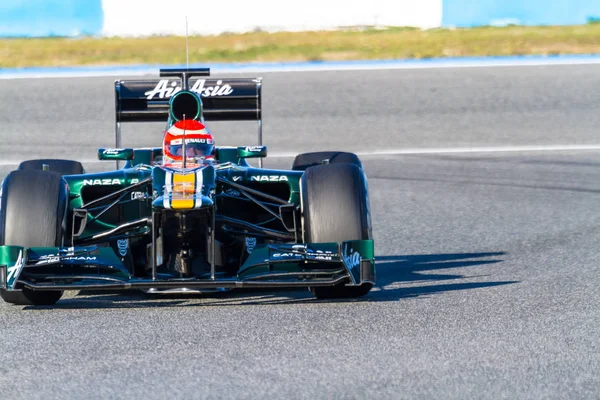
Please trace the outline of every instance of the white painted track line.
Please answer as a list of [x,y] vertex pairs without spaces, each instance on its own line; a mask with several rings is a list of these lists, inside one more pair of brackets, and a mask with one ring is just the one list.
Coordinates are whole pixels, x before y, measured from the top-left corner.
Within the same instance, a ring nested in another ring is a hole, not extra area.
[[[212,74],[248,73],[287,72],[303,72],[404,69],[459,68],[492,67],[521,67],[563,65],[581,65],[600,64],[600,56],[594,54],[584,55],[538,56],[479,57],[419,59],[331,61],[313,62],[237,63],[208,63],[204,65],[191,65],[191,67],[210,66]],[[0,69],[0,80],[7,79],[31,79],[48,78],[142,76],[146,75],[157,76],[159,68],[183,68],[183,65],[141,65],[127,66],[90,66],[68,67],[41,67]]]
[[[566,151],[589,151],[600,150],[600,144],[590,144],[586,145],[542,145],[520,146],[492,147],[449,148],[428,148],[388,149],[364,151],[360,151],[354,152],[360,156],[393,155],[417,155],[454,154],[477,153],[493,153],[516,152],[543,152]],[[275,153],[267,155],[270,157],[293,157],[298,153]]]
[[[423,148],[401,149],[388,149],[364,151],[358,151],[354,153],[360,156],[397,155],[425,155],[448,154],[490,153],[507,153],[530,152],[558,152],[565,151],[569,152],[578,151],[600,151],[600,144],[589,144],[585,145],[545,145],[517,146],[495,147],[450,148]],[[286,158],[296,156],[299,152],[294,153],[288,152],[276,152],[266,156],[269,158]],[[0,166],[8,166],[17,165],[23,160],[1,160]],[[85,164],[102,163],[106,163],[111,161],[101,161],[97,159],[78,160]]]

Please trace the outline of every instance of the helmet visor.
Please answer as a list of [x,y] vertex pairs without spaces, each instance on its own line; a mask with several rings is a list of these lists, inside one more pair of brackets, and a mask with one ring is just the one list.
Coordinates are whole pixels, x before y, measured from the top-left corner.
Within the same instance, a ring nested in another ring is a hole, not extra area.
[[[186,143],[185,147],[186,157],[204,157],[208,156],[212,154],[213,146],[212,144],[200,143]],[[180,142],[179,144],[169,144],[169,153],[175,156],[183,157],[183,146]]]

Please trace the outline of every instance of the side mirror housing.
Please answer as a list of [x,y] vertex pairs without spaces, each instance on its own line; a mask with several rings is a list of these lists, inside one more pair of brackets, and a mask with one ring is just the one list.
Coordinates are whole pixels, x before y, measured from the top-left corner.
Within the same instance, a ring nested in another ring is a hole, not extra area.
[[242,159],[249,158],[263,158],[267,156],[267,146],[242,146],[237,148],[237,156]]
[[119,148],[121,149],[113,148],[109,149],[100,148],[98,151],[98,160],[132,160],[134,157],[134,148]]

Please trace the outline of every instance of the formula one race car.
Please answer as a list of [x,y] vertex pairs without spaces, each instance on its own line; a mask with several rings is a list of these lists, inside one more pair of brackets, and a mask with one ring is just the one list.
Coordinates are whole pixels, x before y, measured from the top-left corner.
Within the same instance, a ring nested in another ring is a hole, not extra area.
[[[0,295],[6,302],[21,305],[52,305],[60,299],[64,290],[103,290],[138,289],[151,293],[218,291],[237,288],[280,288],[307,287],[318,298],[343,298],[364,296],[375,284],[375,266],[367,182],[360,160],[352,153],[324,151],[297,155],[290,170],[272,170],[261,167],[268,150],[262,145],[261,78],[209,79],[209,68],[160,70],[160,79],[115,81],[116,123],[116,148],[98,150],[99,160],[116,160],[117,168],[111,172],[86,173],[80,162],[52,159],[24,161],[3,180],[0,197]],[[203,140],[186,137],[188,123],[204,124],[205,120],[258,120],[259,145],[238,147],[212,147],[212,153],[199,156],[187,152],[185,148]],[[165,146],[153,148],[121,148],[121,122],[166,121],[168,129],[183,126],[171,143],[183,147],[182,160],[167,160]],[[246,161],[257,157],[258,167],[253,167]]]

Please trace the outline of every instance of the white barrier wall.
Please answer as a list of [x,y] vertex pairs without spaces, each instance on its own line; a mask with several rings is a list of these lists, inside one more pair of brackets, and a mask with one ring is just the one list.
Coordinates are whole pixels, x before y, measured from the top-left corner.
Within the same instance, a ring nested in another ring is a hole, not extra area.
[[331,29],[356,26],[408,26],[421,28],[450,27],[465,27],[485,25],[499,25],[510,23],[521,25],[571,25],[600,20],[600,0],[295,0],[50,0],[0,0],[0,37],[28,37],[102,35],[115,36],[183,35],[185,31],[185,17],[188,16],[190,34],[219,34],[224,32],[279,31],[293,31]]
[[189,34],[219,34],[225,32],[247,32],[259,29],[266,31],[293,31],[331,29],[340,27],[374,25],[395,26],[409,26],[423,28],[440,27],[442,19],[442,0],[305,0],[293,2],[288,0],[171,0],[167,1],[145,0],[102,0],[104,19],[102,34],[108,36],[167,35],[185,35],[185,19],[187,15]]

